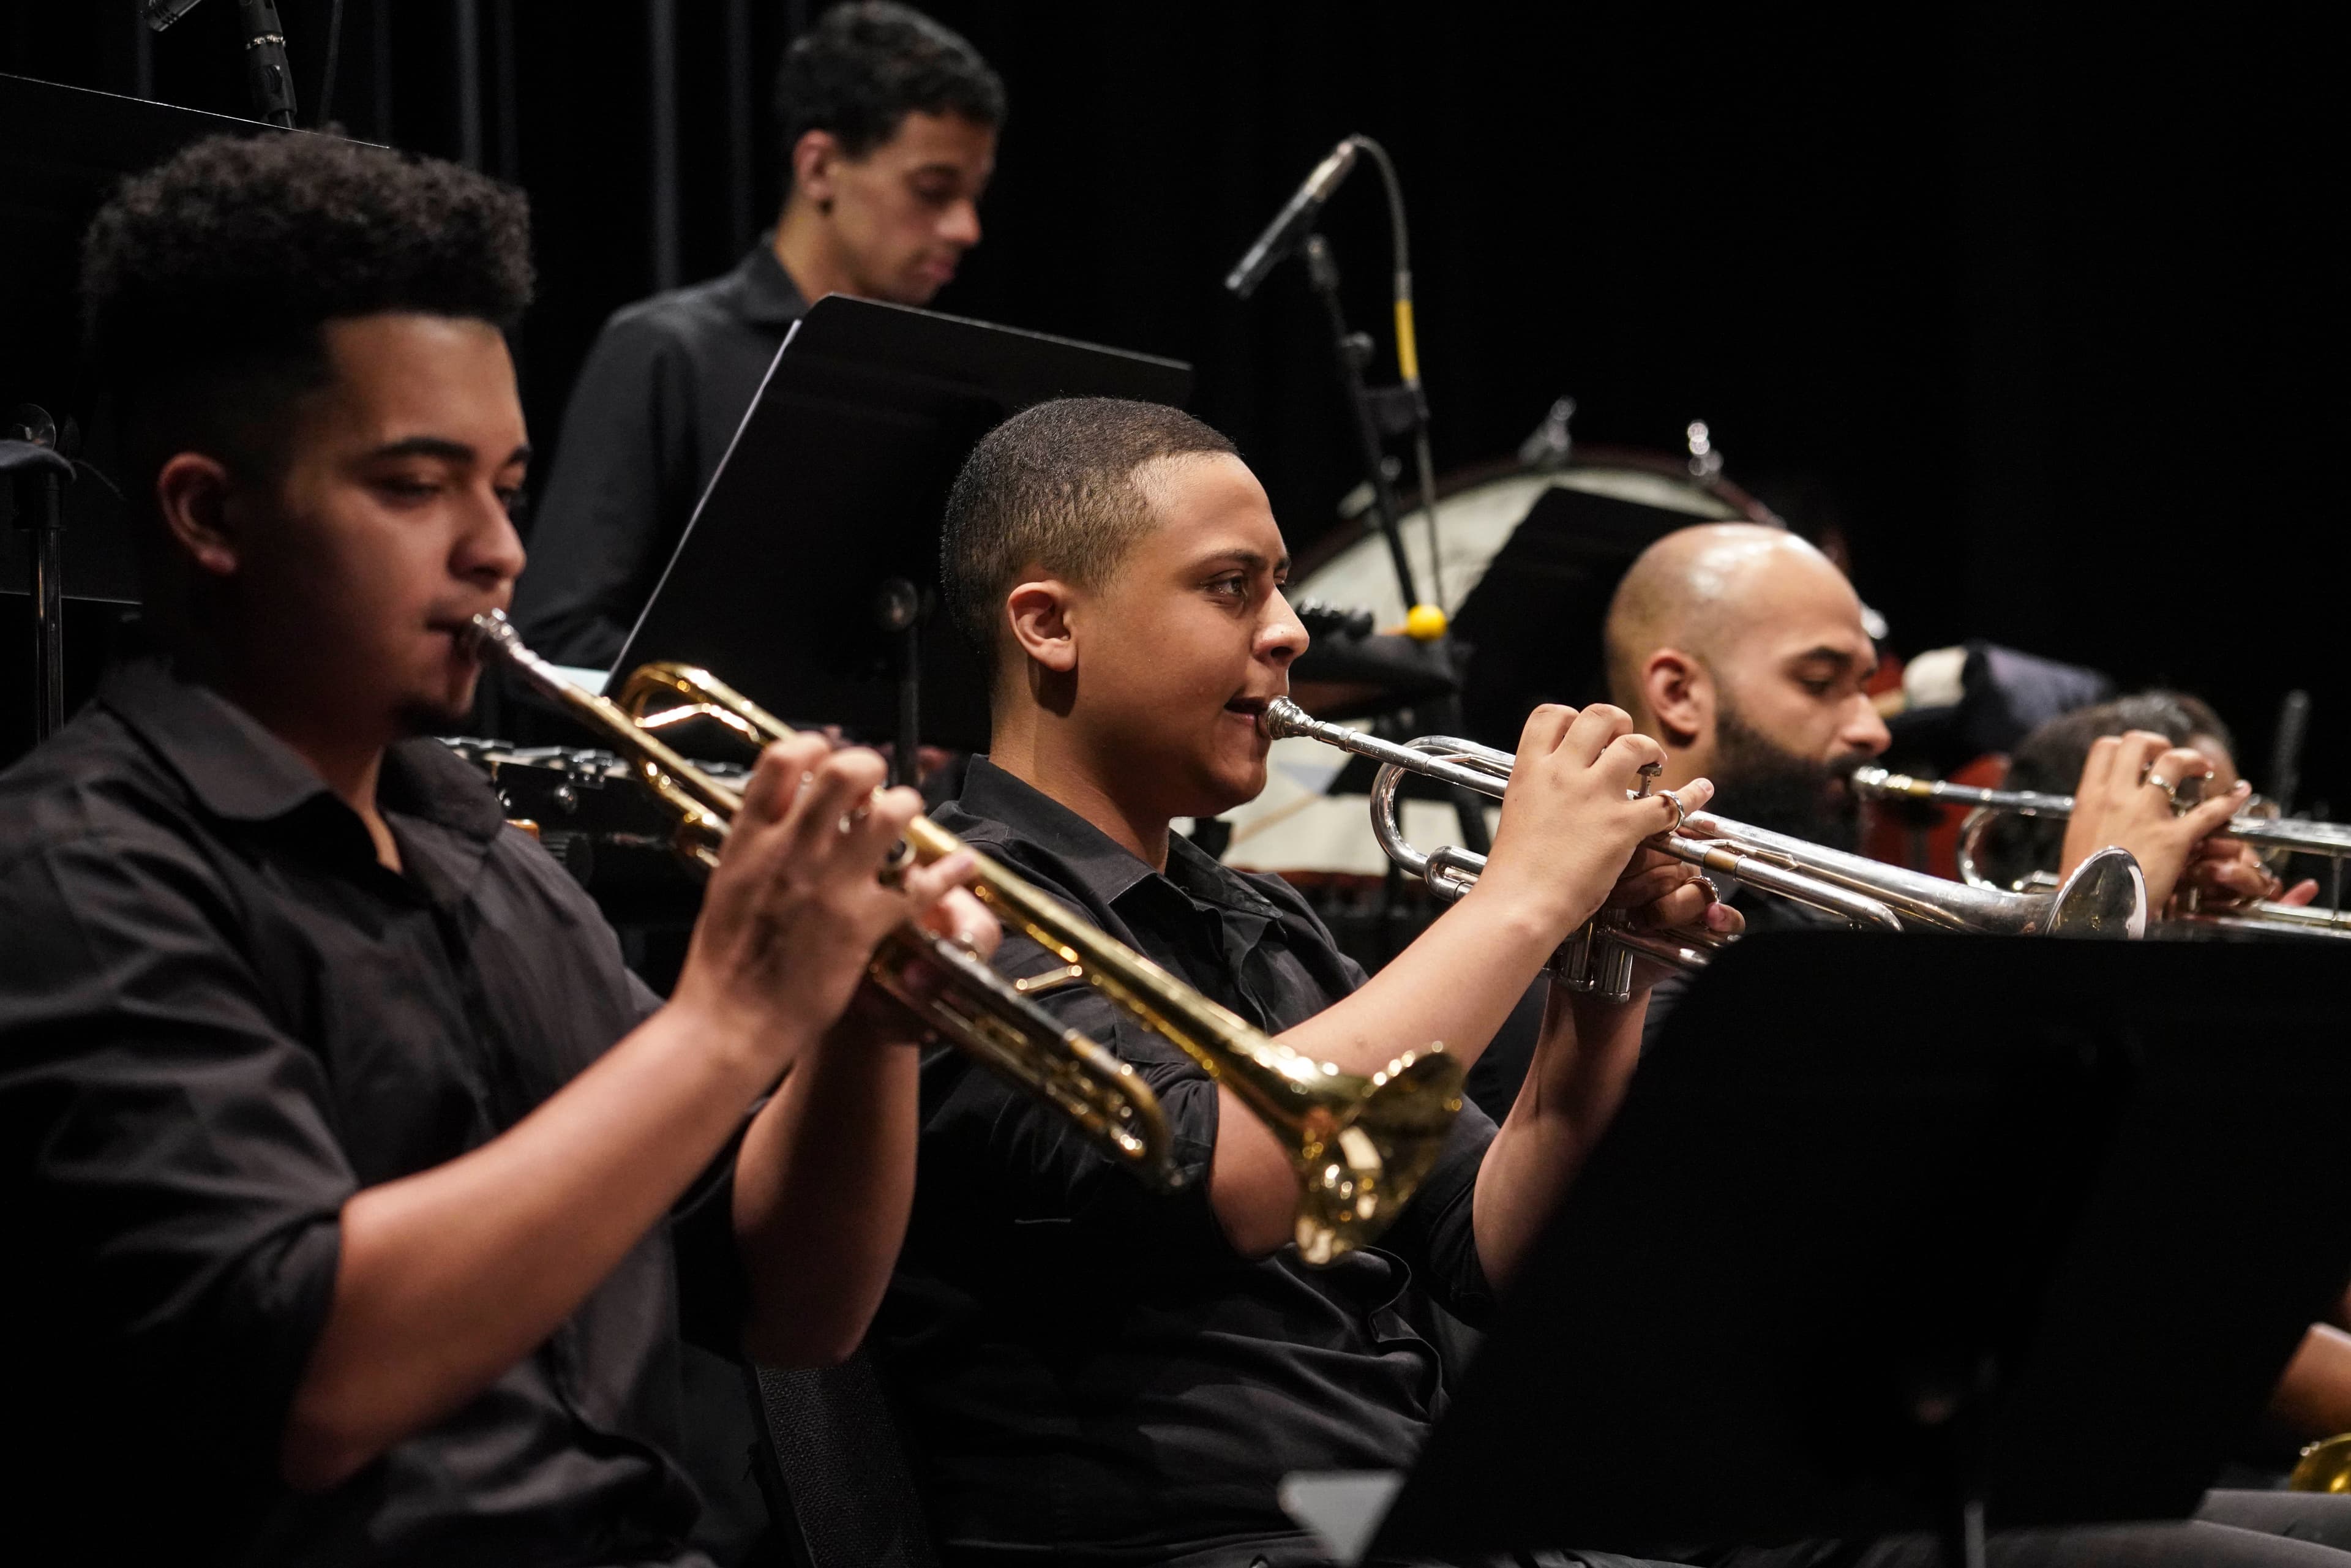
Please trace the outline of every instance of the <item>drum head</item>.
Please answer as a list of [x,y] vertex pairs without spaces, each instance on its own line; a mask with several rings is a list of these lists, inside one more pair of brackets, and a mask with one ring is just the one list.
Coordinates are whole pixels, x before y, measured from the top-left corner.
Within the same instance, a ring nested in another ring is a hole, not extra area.
[[[1489,465],[1450,476],[1437,486],[1436,570],[1432,570],[1427,523],[1416,509],[1403,526],[1406,554],[1424,595],[1441,586],[1437,600],[1449,616],[1458,614],[1519,525],[1547,493],[1557,488],[1656,510],[1670,528],[1692,522],[1744,520],[1779,527],[1780,518],[1719,475],[1699,479],[1688,475],[1687,460],[1662,454],[1593,448],[1562,466]],[[1336,530],[1301,556],[1292,594],[1345,606],[1370,608],[1383,629],[1401,626],[1405,612],[1384,538],[1366,526]]]
[[[1404,523],[1405,543],[1420,591],[1441,602],[1469,654],[1462,708],[1470,737],[1505,748],[1514,746],[1526,713],[1542,702],[1582,705],[1606,697],[1601,636],[1607,604],[1626,568],[1656,538],[1696,522],[1740,520],[1781,527],[1776,516],[1718,474],[1693,476],[1686,459],[1646,453],[1584,449],[1574,461],[1550,468],[1514,466],[1460,476],[1441,489],[1436,510],[1437,550],[1432,570],[1429,527],[1417,512]],[[1369,607],[1383,628],[1400,625],[1405,611],[1384,540],[1373,531],[1343,538],[1304,561],[1293,593],[1341,605]]]

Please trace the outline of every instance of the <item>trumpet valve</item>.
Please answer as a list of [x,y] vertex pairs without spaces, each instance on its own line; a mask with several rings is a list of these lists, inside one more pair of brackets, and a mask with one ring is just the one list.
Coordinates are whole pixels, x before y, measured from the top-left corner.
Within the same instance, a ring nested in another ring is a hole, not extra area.
[[1629,929],[1629,916],[1625,911],[1604,909],[1561,944],[1545,969],[1554,981],[1579,995],[1594,995],[1611,1003],[1629,1000],[1635,954],[1628,945],[1610,939],[1610,933]]

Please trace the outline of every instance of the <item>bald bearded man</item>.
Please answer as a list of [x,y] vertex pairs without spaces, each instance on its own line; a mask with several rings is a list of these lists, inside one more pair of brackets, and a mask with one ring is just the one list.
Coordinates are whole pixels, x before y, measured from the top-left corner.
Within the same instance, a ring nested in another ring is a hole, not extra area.
[[1856,840],[1857,806],[1846,781],[1854,769],[1884,752],[1891,738],[1865,688],[1878,660],[1859,599],[1841,571],[1807,541],[1787,531],[1745,524],[1711,524],[1680,529],[1652,545],[1631,567],[1613,599],[1604,635],[1612,699],[1666,747],[1666,787],[1703,776],[1718,783],[1717,810],[1725,815],[1817,841],[1849,848]]

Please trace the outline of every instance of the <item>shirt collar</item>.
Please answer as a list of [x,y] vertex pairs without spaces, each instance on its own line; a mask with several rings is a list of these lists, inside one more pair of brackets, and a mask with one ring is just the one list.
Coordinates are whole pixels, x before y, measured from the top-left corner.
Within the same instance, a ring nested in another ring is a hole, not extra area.
[[[181,678],[164,660],[139,659],[113,667],[101,681],[97,700],[112,712],[180,777],[207,812],[225,820],[258,822],[282,819],[320,798],[340,804],[314,769],[296,752],[235,705],[208,687]],[[421,738],[389,747],[379,781],[379,799],[384,809],[424,819],[486,841],[503,826],[503,815],[485,779],[437,741]]]
[[1180,835],[1171,837],[1168,870],[1163,875],[1070,808],[982,757],[972,758],[956,803],[972,815],[1014,827],[1018,838],[1051,854],[1106,905],[1147,882],[1162,880],[1195,900],[1252,915],[1271,915],[1279,913],[1270,903],[1219,862]]
[[1154,869],[1073,810],[981,756],[975,756],[969,763],[956,803],[969,814],[1007,825],[1019,839],[1046,852],[1063,864],[1105,905],[1154,873]]
[[807,313],[809,304],[778,258],[773,248],[773,230],[764,234],[729,276],[739,313],[749,323],[777,327],[787,326]]

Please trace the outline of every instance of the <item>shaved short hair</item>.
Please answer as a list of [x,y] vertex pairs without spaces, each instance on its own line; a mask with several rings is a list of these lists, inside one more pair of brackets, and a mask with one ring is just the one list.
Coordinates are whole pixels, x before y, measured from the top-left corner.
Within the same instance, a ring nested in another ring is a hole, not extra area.
[[1676,645],[1710,665],[1724,629],[1720,618],[1735,596],[1739,568],[1764,554],[1791,549],[1817,557],[1817,549],[1796,535],[1761,524],[1695,524],[1654,541],[1635,561],[1614,591],[1604,624],[1604,647],[1611,700],[1638,716],[1644,712],[1640,687],[1645,663],[1660,646]]
[[1106,580],[1127,552],[1157,521],[1155,502],[1139,478],[1140,469],[1159,459],[1194,455],[1238,455],[1232,441],[1187,413],[1164,405],[1104,397],[1045,402],[1015,415],[983,438],[967,461],[948,497],[941,552],[942,595],[950,618],[993,670],[1005,597],[1028,569],[1090,588]]

